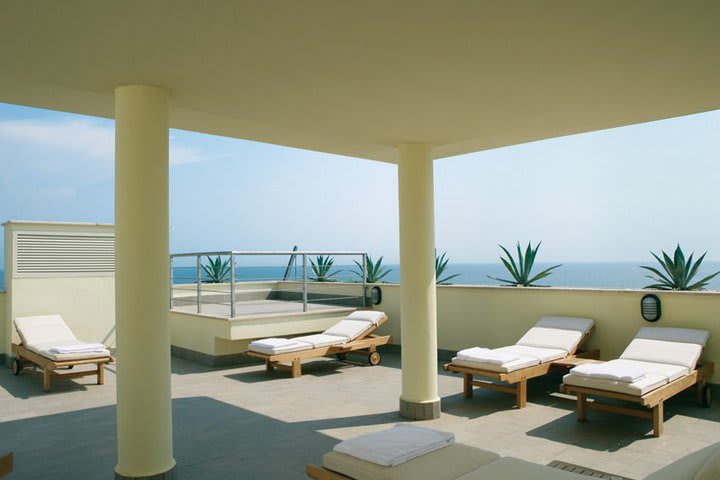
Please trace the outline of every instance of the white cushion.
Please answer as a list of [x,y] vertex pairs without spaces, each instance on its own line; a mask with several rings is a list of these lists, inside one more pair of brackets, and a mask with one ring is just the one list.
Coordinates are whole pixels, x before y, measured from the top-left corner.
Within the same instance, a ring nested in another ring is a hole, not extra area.
[[541,364],[542,363],[566,357],[568,353],[567,351],[560,349],[543,348],[520,345],[513,345],[495,349],[498,351],[507,352],[526,357],[530,357],[537,358]]
[[455,480],[460,476],[490,462],[497,460],[499,456],[495,453],[458,443],[448,446],[394,467],[385,467],[353,457],[349,455],[336,452],[329,452],[323,456],[323,464],[325,468],[332,470],[355,480],[403,480],[416,479]]
[[22,341],[25,346],[55,344],[52,346],[63,345],[70,345],[79,342],[60,315],[45,315],[41,316],[19,317],[15,319],[15,326]]
[[537,358],[533,357],[521,356],[519,359],[501,364],[485,362],[478,362],[467,360],[461,360],[456,357],[452,358],[451,363],[455,365],[471,368],[501,373],[506,373],[531,366],[537,365],[541,362]]
[[712,458],[720,449],[720,444],[713,444],[682,457],[648,476],[643,480],[675,480],[682,479],[703,480],[718,479],[717,475],[708,478],[701,476],[712,469],[713,465],[709,464],[705,470],[706,463],[716,460]]
[[386,315],[385,313],[380,311],[363,310],[359,310],[352,313],[346,317],[349,320],[353,320],[369,322],[377,325]]
[[338,336],[323,334],[317,334],[313,335],[292,338],[296,341],[299,342],[307,343],[311,344],[313,348],[318,348],[330,346],[335,345],[340,345],[348,342],[348,337],[342,337]]
[[459,480],[588,480],[588,476],[578,474],[553,468],[512,457],[503,457],[495,461],[486,464],[456,479]]
[[710,335],[709,331],[703,330],[682,328],[662,327],[642,327],[638,332],[634,338],[638,338],[686,343],[693,343],[705,347]]
[[252,351],[269,355],[275,355],[298,351],[308,350],[314,347],[312,344],[305,342],[293,342],[295,343],[282,346],[274,346],[253,344],[251,343],[248,348]]
[[325,335],[330,335],[344,337],[350,340],[354,340],[375,326],[367,321],[346,319],[339,322],[335,325],[324,332]]
[[694,343],[682,343],[670,341],[645,339],[646,338],[634,338],[619,358],[624,359],[684,366],[689,370],[693,370],[702,352],[702,347]]
[[[26,345],[26,348],[52,360],[57,361],[79,360],[111,356],[110,355],[110,351],[106,349],[100,351],[86,352],[64,353],[56,354],[49,351],[52,348],[58,346],[55,342],[45,344]],[[67,343],[63,345],[81,345],[85,343],[83,342],[76,340],[73,342]]]
[[590,319],[571,317],[564,317],[548,316],[540,319],[535,326],[528,331],[516,344],[532,347],[559,349],[569,352],[573,351],[587,332],[592,328],[594,321]]
[[668,383],[667,378],[663,375],[653,374],[649,374],[640,379],[635,382],[631,383],[588,377],[569,373],[563,377],[563,383],[570,385],[608,391],[611,391],[636,396],[641,396]]

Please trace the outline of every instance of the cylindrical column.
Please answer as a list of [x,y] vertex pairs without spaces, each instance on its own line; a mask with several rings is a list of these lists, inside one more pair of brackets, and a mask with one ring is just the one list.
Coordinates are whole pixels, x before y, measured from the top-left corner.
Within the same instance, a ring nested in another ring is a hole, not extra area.
[[440,414],[440,400],[438,396],[437,379],[436,293],[434,259],[434,221],[433,164],[429,144],[404,144],[399,146],[398,183],[399,198],[401,325],[402,365],[402,394],[400,398],[400,413],[403,417],[420,420],[438,418]]
[[117,400],[118,463],[115,470],[115,479],[174,478],[175,461],[173,457],[171,408],[169,315],[167,302],[169,281],[168,154],[169,133],[167,92],[157,87],[134,85],[119,87],[115,91],[116,144],[115,175],[116,295]]

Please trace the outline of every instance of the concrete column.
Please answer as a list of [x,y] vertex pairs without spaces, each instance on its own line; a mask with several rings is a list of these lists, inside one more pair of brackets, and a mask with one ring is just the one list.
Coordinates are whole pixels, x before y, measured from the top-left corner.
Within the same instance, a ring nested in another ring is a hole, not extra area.
[[407,418],[421,420],[438,418],[440,414],[440,402],[437,385],[437,349],[436,294],[434,259],[434,219],[433,164],[429,144],[404,144],[399,146],[398,180],[399,184],[400,267],[401,275],[400,285],[401,295],[402,393],[400,399],[400,415]]
[[168,149],[169,137],[167,92],[159,88],[139,85],[117,87],[115,94],[116,141],[115,176],[116,286],[117,398],[118,460],[115,479],[175,479],[175,462],[173,458],[170,374],[170,343],[168,301],[169,287]]

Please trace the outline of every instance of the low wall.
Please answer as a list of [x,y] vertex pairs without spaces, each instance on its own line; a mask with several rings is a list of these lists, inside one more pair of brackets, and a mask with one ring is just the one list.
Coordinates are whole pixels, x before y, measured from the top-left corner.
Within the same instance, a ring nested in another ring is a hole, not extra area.
[[[497,347],[512,344],[543,315],[561,315],[593,318],[596,322],[596,330],[588,343],[591,348],[600,348],[603,359],[617,358],[641,326],[681,327],[704,329],[712,332],[704,358],[720,365],[720,292],[652,292],[660,297],[662,305],[662,318],[654,324],[643,320],[640,311],[640,300],[649,290],[599,290],[552,288],[525,288],[457,285],[453,286],[438,286],[437,293],[438,348],[453,351],[475,345]],[[382,284],[382,303],[373,308],[387,312],[390,319],[380,330],[393,336],[393,343],[400,343],[400,285]],[[720,381],[720,374],[716,373],[713,380]]]
[[5,352],[7,342],[6,341],[6,330],[7,332],[6,324],[7,320],[6,315],[6,305],[7,293],[4,291],[0,291],[0,366],[4,363],[6,357],[10,352]]

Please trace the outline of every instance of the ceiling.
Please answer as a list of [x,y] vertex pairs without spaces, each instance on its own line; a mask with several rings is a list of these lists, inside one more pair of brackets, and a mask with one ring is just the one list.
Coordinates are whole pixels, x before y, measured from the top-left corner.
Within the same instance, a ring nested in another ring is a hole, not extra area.
[[0,5],[0,102],[113,118],[113,89],[119,85],[139,83],[161,86],[171,91],[171,127],[394,163],[397,144],[409,142],[430,143],[437,158],[571,134],[720,109],[720,2],[710,0],[500,1],[478,0],[359,0],[195,1],[181,0],[125,1],[97,0],[4,0]]

